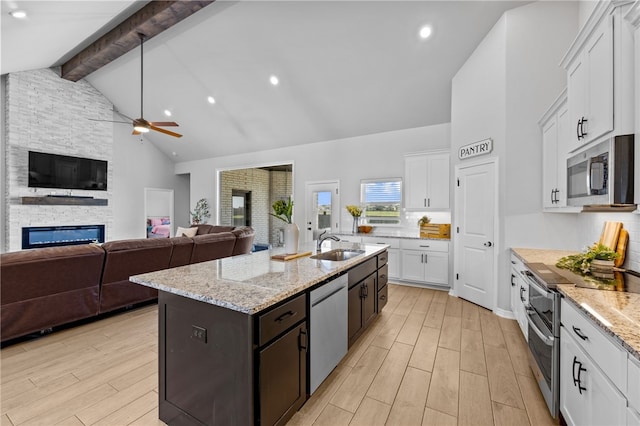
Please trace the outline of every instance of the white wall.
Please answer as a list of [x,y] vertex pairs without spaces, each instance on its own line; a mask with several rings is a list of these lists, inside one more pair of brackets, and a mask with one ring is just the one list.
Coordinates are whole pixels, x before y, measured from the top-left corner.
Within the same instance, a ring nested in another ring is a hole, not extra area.
[[[510,247],[571,248],[577,246],[576,217],[542,214],[542,195],[541,132],[536,123],[566,84],[566,73],[557,65],[577,33],[578,9],[576,2],[535,2],[506,12],[457,73],[452,82],[452,152],[456,153],[459,147],[486,138],[493,138],[494,150],[491,155],[500,159],[498,169],[499,200],[498,227],[496,236],[499,264],[497,280],[498,292],[498,309],[509,310],[508,260]],[[453,164],[460,164],[460,160],[454,157]]]
[[113,167],[114,171],[113,196],[114,227],[112,236],[112,240],[146,237],[144,205],[145,201],[144,188],[174,189],[174,230],[179,226],[187,227],[190,222],[189,209],[189,176],[174,175],[174,162],[151,143],[143,138],[131,135],[131,129],[128,125],[114,124],[114,150]]
[[[449,123],[437,125],[362,136],[338,140],[302,145],[286,148],[262,151],[253,153],[180,163],[176,165],[176,173],[189,173],[191,177],[191,204],[200,198],[207,198],[211,203],[213,212],[217,210],[217,169],[245,168],[263,165],[293,164],[293,172],[294,222],[303,223],[305,219],[304,202],[305,181],[340,180],[342,206],[349,204],[359,204],[360,196],[360,180],[370,178],[403,177],[404,171],[404,161],[403,154],[407,153],[449,148],[450,140]],[[350,231],[352,221],[345,209],[341,208],[341,226],[344,231]]]

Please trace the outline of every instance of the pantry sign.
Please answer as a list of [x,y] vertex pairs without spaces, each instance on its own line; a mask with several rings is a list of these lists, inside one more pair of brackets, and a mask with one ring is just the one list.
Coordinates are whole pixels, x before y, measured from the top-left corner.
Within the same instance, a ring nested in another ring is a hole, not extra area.
[[493,146],[493,142],[491,138],[472,143],[464,146],[459,149],[458,156],[460,160],[478,156],[488,154],[492,151]]

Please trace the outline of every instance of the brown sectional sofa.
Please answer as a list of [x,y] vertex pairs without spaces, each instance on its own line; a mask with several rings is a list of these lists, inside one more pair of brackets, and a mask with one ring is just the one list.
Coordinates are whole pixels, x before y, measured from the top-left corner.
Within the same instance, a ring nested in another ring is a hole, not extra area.
[[106,313],[124,307],[157,299],[157,290],[131,283],[128,276],[251,252],[254,232],[249,226],[240,228],[204,225],[199,225],[198,235],[192,238],[180,237],[161,239],[136,239],[107,242],[100,246],[92,245],[68,246],[36,249],[0,254],[0,338],[2,342],[43,330]]

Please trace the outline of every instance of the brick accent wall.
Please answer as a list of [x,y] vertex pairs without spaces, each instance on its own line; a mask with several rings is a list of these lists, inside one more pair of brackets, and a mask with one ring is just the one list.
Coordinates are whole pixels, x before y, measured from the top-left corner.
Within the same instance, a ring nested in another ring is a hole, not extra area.
[[[113,213],[111,204],[113,184],[113,123],[92,121],[88,119],[113,120],[112,104],[86,81],[70,82],[59,77],[59,69],[42,69],[8,74],[5,80],[5,159],[3,196],[5,201],[5,251],[21,250],[21,228],[27,226],[105,224],[106,240],[110,239],[113,223]],[[34,188],[28,188],[28,150],[104,160],[108,161],[108,191],[94,191],[74,190],[72,194],[108,199],[108,206],[63,206],[21,205],[21,196],[44,196],[52,193],[65,194],[69,191]]]
[[284,222],[270,216],[272,203],[276,200],[286,198],[290,195],[292,190],[291,180],[291,172],[268,171],[256,168],[224,171],[220,173],[220,225],[233,225],[232,190],[251,191],[251,225],[256,233],[254,239],[255,243],[271,244],[275,247],[281,245],[278,237],[280,228],[283,228]]
[[[292,193],[292,172],[276,171],[270,172],[270,186],[271,190],[270,195],[269,206],[272,206],[275,201],[282,199],[287,199]],[[286,223],[272,216],[269,216],[270,224],[270,233],[271,243],[274,247],[283,245],[283,239],[280,235]],[[294,199],[294,211],[297,204]],[[297,226],[301,227],[302,223]]]

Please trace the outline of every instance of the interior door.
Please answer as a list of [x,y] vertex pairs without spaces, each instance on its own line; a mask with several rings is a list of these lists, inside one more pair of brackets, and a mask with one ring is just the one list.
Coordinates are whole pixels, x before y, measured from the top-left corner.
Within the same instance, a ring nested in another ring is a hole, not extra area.
[[305,241],[314,241],[320,233],[326,230],[329,233],[339,233],[340,206],[339,193],[339,181],[325,181],[323,182],[307,182],[305,191],[306,207],[305,237]]
[[494,221],[496,210],[496,191],[495,162],[491,162],[456,168],[455,206],[455,222],[456,226],[455,241],[456,252],[455,261],[455,267],[456,279],[454,285],[458,296],[474,303],[492,310],[495,306],[497,290],[495,257],[498,252],[494,243]]

